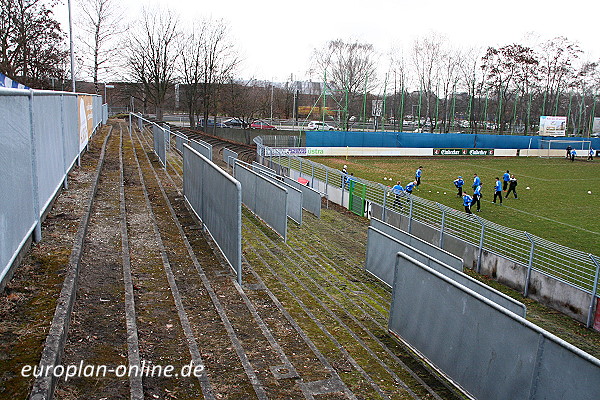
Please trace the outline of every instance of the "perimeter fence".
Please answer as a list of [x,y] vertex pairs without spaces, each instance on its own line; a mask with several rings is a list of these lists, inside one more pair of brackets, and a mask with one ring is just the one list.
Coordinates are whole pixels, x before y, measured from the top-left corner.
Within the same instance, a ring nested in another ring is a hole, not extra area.
[[388,186],[355,177],[350,177],[340,171],[306,159],[290,154],[284,149],[280,150],[266,146],[258,137],[256,140],[258,161],[292,178],[303,177],[309,181],[308,185],[322,192],[326,197],[360,215],[368,216],[373,204],[381,206],[383,211],[382,220],[386,221],[389,214],[398,214],[408,221],[407,231],[410,233],[415,222],[431,227],[438,232],[439,241],[438,246],[443,248],[445,237],[449,235],[476,246],[478,250],[476,270],[480,273],[483,250],[490,252],[526,268],[523,294],[528,297],[532,270],[589,294],[590,298],[586,321],[587,328],[592,325],[595,306],[598,301],[598,289],[600,270],[600,257],[555,243],[526,232],[506,227],[484,219],[414,195],[404,194],[400,196],[395,195]]
[[0,93],[0,290],[10,277],[15,261],[31,236],[35,242],[41,240],[41,222],[61,187],[68,188],[67,175],[86,147],[89,139],[100,125],[104,117],[101,96],[65,92],[1,88]]

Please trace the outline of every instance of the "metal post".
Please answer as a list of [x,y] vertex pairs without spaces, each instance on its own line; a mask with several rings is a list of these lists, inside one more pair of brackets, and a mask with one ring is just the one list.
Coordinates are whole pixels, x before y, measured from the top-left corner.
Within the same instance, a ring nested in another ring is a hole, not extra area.
[[300,157],[299,161],[300,177],[302,177],[302,171],[303,169],[302,164],[302,160]]
[[445,210],[441,204],[437,203],[436,202],[437,205],[440,209],[442,213],[441,224],[440,230],[439,245],[440,248],[443,248],[444,229],[445,225]]
[[328,171],[326,168],[325,173],[325,194],[328,195]]
[[383,187],[383,194],[382,217],[382,221],[386,222],[386,211],[387,193],[388,193],[385,187]]
[[412,194],[409,194],[410,203],[409,210],[409,214],[408,229],[408,233],[411,233],[412,225],[413,204],[413,199]]
[[528,232],[524,232],[525,235],[530,242],[531,244],[528,266],[525,285],[524,286],[524,290],[523,295],[524,297],[528,297],[529,288],[530,284],[530,279],[532,270],[534,254],[535,246],[535,244],[532,237],[531,236]]
[[130,112],[129,115],[129,132],[132,133],[132,116]]
[[34,216],[36,220],[36,224],[33,233],[33,241],[37,243],[41,241],[42,237],[41,228],[41,221],[40,214],[41,214],[39,202],[39,192],[37,168],[37,160],[35,140],[34,123],[33,101],[34,93],[31,88],[29,91],[29,107],[30,127],[29,125],[30,133],[31,157],[32,187],[33,205]]
[[477,273],[480,273],[481,269],[482,254],[483,250],[483,246],[485,231],[485,226],[483,222],[479,217],[475,216],[475,217],[482,227],[480,236],[479,249],[477,261]]
[[311,187],[315,188],[314,187],[314,178],[315,176],[314,171],[315,167],[314,169],[314,163],[311,163],[312,169],[311,173],[312,175],[310,182],[311,182]]
[[592,323],[594,307],[600,274],[600,265],[595,257],[591,254],[588,254],[596,266],[596,270],[595,277],[591,294],[591,299],[589,309],[586,326],[589,329]]

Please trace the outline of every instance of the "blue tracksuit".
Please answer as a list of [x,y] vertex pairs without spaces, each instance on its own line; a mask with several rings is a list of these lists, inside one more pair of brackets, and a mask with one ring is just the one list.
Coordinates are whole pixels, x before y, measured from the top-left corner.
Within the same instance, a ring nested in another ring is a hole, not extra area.
[[472,197],[469,195],[465,193],[463,197],[463,203],[465,210],[466,213],[468,214],[472,214],[471,209],[470,211],[472,201]]
[[406,185],[405,190],[406,192],[411,193],[412,193],[413,189],[415,185],[414,182],[410,182],[410,183]]
[[503,190],[506,191],[508,186],[508,184],[510,180],[510,174],[507,172],[503,174]]
[[500,203],[502,203],[502,184],[498,179],[495,183],[495,187],[494,198],[493,203],[496,203],[496,199],[498,198],[500,199]]
[[481,206],[480,202],[481,194],[481,186],[479,185],[475,188],[472,200],[472,205],[475,204],[476,204],[478,213],[480,210],[480,206]]
[[472,188],[476,188],[476,187],[481,185],[481,181],[479,177],[480,176],[475,176],[474,179],[473,183]]
[[419,168],[417,168],[415,176],[416,186],[418,186],[420,185],[422,170]]

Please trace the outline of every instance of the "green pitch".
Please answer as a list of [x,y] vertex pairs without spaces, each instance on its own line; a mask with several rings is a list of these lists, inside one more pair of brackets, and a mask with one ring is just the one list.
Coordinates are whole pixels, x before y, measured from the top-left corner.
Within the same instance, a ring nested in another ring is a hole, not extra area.
[[[465,181],[464,188],[472,195],[473,174],[477,172],[483,183],[482,211],[477,214],[481,217],[505,226],[525,231],[548,240],[600,256],[600,158],[593,161],[578,160],[572,162],[562,158],[512,157],[354,157],[346,158],[314,157],[312,160],[339,170],[346,164],[349,172],[361,178],[391,186],[399,179],[404,187],[414,177],[417,167],[423,166],[422,182],[420,188],[413,193],[419,196],[463,211],[462,200],[457,197],[453,181],[460,174]],[[495,178],[500,178],[507,169],[518,179],[517,191],[519,199],[515,200],[511,192],[510,198],[503,198],[503,205],[492,204]]]

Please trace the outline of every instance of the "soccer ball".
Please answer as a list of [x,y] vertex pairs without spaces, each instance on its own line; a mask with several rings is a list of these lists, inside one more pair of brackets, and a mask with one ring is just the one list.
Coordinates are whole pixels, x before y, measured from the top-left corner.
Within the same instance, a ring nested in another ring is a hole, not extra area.
[[529,188],[531,187],[526,187],[527,190],[531,189]]
[[592,194],[592,191],[589,191],[586,193],[591,194]]

